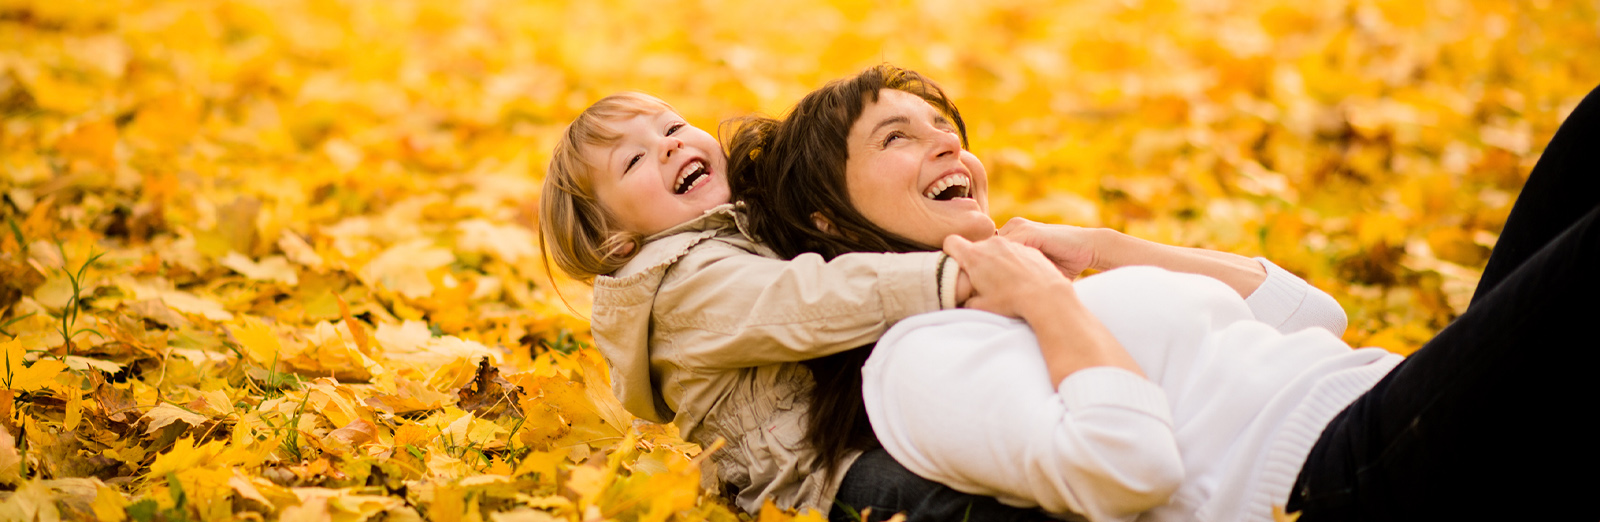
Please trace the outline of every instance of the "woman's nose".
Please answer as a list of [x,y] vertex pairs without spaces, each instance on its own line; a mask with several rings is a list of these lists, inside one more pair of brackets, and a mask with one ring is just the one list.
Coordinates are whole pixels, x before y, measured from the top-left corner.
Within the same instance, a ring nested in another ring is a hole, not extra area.
[[931,152],[932,156],[936,158],[947,156],[958,156],[962,149],[960,139],[952,132],[947,132],[940,130],[935,132],[934,138],[931,140],[933,145]]
[[683,147],[683,143],[679,138],[668,136],[663,138],[659,143],[660,147],[659,161],[665,162],[670,159],[673,154]]

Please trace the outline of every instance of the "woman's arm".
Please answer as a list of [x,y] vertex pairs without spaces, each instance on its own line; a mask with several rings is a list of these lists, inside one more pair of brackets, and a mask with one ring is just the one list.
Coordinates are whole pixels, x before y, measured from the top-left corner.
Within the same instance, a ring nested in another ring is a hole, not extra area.
[[1166,245],[1137,238],[1109,229],[1039,223],[1014,217],[1000,231],[1000,235],[1038,249],[1048,257],[1069,277],[1076,278],[1082,271],[1092,268],[1101,271],[1135,265],[1154,266],[1172,271],[1208,276],[1223,282],[1243,297],[1257,319],[1287,333],[1310,327],[1319,327],[1341,336],[1348,324],[1344,311],[1330,295],[1262,258],[1253,259],[1225,252]]
[[1086,269],[1105,270],[1134,265],[1156,266],[1172,271],[1209,276],[1230,286],[1242,297],[1249,297],[1267,278],[1267,271],[1260,263],[1252,259],[1230,253],[1160,244],[1124,234],[1111,229],[1080,227],[1039,223],[1021,218],[1012,218],[1000,231],[1000,235],[1039,250],[1056,263],[1063,273],[1074,278]]
[[1038,250],[998,237],[974,243],[955,235],[945,239],[945,251],[963,266],[976,293],[966,306],[1027,321],[1032,331],[993,315],[970,312],[913,318],[884,337],[863,369],[863,396],[875,432],[890,454],[916,473],[966,492],[996,496],[1009,503],[1038,505],[1051,513],[1074,512],[1095,521],[1128,520],[1167,501],[1183,480],[1184,472],[1164,391],[1144,377],[1140,367],[1102,323],[1079,301],[1072,283]]
[[1100,366],[1112,366],[1143,375],[1137,364],[1099,320],[1089,313],[1077,297],[1070,281],[1036,249],[999,237],[974,243],[953,234],[945,239],[944,250],[964,268],[976,293],[966,303],[966,307],[1022,319],[1030,324],[1039,341],[1053,385],[1058,385],[1069,375],[1083,369]]
[[1124,369],[1105,366],[1078,371],[1052,388],[1036,338],[1024,324],[988,313],[961,309],[913,317],[888,331],[862,369],[864,402],[876,437],[896,460],[918,475],[968,493],[993,496],[1010,505],[1038,506],[1051,513],[1075,513],[1092,521],[1131,520],[1144,511],[1166,503],[1183,481],[1184,471],[1165,394],[1157,385]]

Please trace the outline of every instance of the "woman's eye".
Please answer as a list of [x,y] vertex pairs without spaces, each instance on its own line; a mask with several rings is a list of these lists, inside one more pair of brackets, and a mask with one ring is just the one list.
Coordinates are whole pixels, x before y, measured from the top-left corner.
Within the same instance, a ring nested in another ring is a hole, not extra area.
[[681,122],[670,125],[665,134],[668,136],[672,135],[677,131],[686,126],[686,124]]
[[884,138],[883,145],[887,146],[896,139],[905,137],[902,133],[898,132],[893,132]]

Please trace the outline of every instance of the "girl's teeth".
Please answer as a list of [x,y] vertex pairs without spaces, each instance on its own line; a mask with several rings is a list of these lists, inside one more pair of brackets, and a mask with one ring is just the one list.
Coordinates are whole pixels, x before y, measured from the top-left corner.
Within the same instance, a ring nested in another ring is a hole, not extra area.
[[686,187],[684,185],[685,181],[696,174],[703,172],[706,168],[704,163],[696,161],[690,164],[681,172],[676,182],[675,191],[680,194],[692,189],[694,186],[698,186],[706,176],[702,176],[695,181],[693,185]]

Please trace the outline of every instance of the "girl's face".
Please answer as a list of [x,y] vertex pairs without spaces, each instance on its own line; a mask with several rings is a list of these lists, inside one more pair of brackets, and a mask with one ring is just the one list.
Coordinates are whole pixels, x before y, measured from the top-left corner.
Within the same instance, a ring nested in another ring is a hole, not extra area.
[[940,111],[916,95],[900,90],[882,89],[876,102],[869,103],[851,128],[847,140],[846,182],[851,202],[864,217],[886,230],[925,245],[938,248],[946,236],[954,234],[976,241],[995,235],[994,221],[988,216],[986,171],[978,158],[963,149],[957,129]]
[[599,203],[616,218],[617,223],[628,232],[649,236],[698,217],[711,208],[730,202],[730,191],[726,176],[726,159],[720,144],[706,132],[690,125],[679,115],[670,110],[652,114],[644,114],[611,123],[610,127],[622,137],[610,146],[589,148],[583,151],[584,159],[596,169],[592,174],[593,187]]

